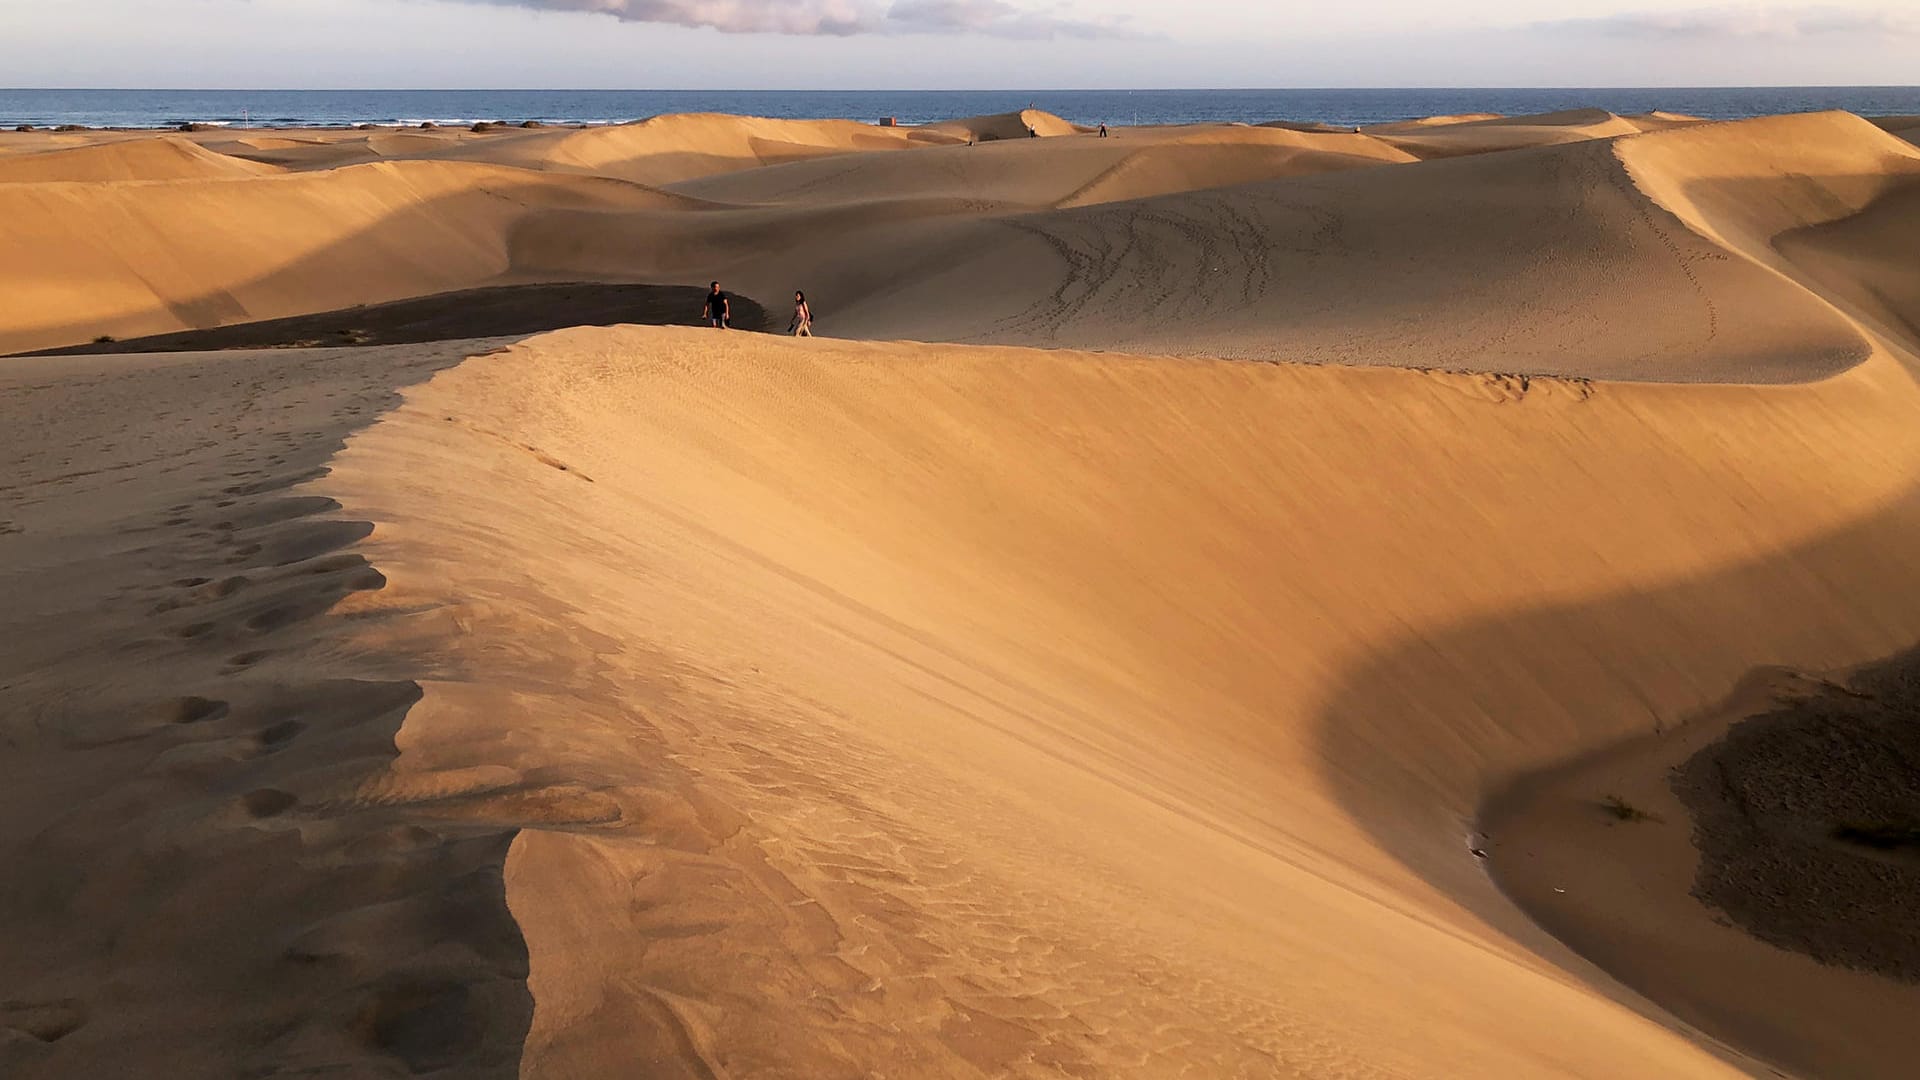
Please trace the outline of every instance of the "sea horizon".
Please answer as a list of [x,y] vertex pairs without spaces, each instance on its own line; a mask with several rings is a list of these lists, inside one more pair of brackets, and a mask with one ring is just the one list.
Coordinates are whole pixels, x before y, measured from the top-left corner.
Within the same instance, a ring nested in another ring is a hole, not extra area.
[[620,124],[671,113],[716,112],[790,119],[894,120],[904,125],[1036,107],[1082,124],[1259,123],[1280,120],[1359,126],[1466,112],[1529,115],[1590,107],[1625,114],[1665,111],[1718,119],[1838,109],[1869,116],[1920,114],[1920,86],[1709,86],[1705,87],[1530,87],[906,90],[224,89],[32,88],[0,89],[0,126],[158,129],[188,124],[269,128],[470,124],[483,121],[589,125]]

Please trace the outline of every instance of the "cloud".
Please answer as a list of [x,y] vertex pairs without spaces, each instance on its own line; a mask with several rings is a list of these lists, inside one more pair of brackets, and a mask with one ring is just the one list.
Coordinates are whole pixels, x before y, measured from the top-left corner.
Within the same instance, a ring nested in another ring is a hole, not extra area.
[[1920,36],[1920,15],[1884,10],[1825,7],[1807,7],[1769,10],[1755,7],[1724,7],[1676,11],[1625,13],[1603,17],[1534,23],[1534,29],[1591,36],[1656,40],[1793,39],[1846,36],[1886,37]]
[[905,32],[970,32],[1010,38],[1096,38],[1130,36],[1121,24],[1113,21],[1093,21],[1023,10],[1001,0],[897,0],[887,12],[887,22],[891,28]]
[[712,29],[727,33],[764,33],[803,36],[849,36],[863,34],[978,34],[1008,39],[1133,37],[1119,20],[1075,18],[1059,6],[1048,11],[1023,8],[1001,0],[897,0],[883,8],[877,0],[468,0],[542,10],[600,13],[626,21]]

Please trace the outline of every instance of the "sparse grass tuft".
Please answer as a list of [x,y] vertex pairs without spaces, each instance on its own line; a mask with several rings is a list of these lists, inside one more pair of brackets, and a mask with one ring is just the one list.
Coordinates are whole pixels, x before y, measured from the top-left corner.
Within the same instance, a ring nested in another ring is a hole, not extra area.
[[93,344],[98,344],[103,345],[108,344],[112,344],[116,342],[116,338],[110,335],[101,335],[93,339]]
[[1600,807],[1616,820],[1627,822],[1662,821],[1659,815],[1641,809],[1616,794],[1609,794],[1600,800]]

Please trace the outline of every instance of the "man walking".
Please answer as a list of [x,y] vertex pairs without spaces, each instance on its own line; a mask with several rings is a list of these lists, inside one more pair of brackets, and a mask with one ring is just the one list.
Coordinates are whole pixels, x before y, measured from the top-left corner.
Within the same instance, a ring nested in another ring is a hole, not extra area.
[[728,295],[722,290],[718,281],[713,281],[705,301],[704,316],[713,328],[730,329],[730,301]]

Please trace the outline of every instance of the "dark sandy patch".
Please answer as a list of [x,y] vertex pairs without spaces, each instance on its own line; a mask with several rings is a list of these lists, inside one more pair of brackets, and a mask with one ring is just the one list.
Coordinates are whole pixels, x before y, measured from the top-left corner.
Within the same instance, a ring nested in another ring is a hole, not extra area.
[[1693,754],[1673,772],[1673,789],[1694,819],[1693,840],[1701,859],[1692,894],[1759,939],[1823,962],[1911,982],[1920,982],[1920,780],[1920,651],[1859,672],[1847,685],[1821,683],[1810,695],[1732,726],[1725,738]]
[[[442,813],[459,800],[368,799],[399,754],[396,738],[433,667],[406,638],[414,609],[380,597],[390,582],[357,548],[372,526],[332,499],[297,489],[325,470],[345,439],[397,405],[401,393],[497,340],[390,348],[17,361],[0,367],[0,503],[13,527],[0,546],[0,918],[0,1077],[16,1080],[94,1076],[515,1076],[531,1017],[527,950],[505,900],[502,863],[517,830]],[[377,633],[388,648],[347,645],[353,633]]]
[[[511,285],[459,291],[308,315],[36,351],[20,355],[83,355],[248,349],[396,345],[530,334],[583,325],[699,325],[706,291],[699,287],[639,284],[572,283]],[[753,300],[732,293],[733,326],[741,330],[765,330],[770,325],[764,308]]]
[[1755,669],[1718,705],[1688,720],[1519,780],[1484,808],[1477,837],[1488,871],[1503,892],[1558,941],[1658,1007],[1648,1018],[1682,1025],[1750,1058],[1744,1066],[1757,1075],[1884,1078],[1913,1076],[1911,1018],[1920,1008],[1920,981],[1911,978],[1916,950],[1913,876],[1920,863],[1901,843],[1901,808],[1913,806],[1918,653],[1839,684],[1824,676],[1778,667]]

